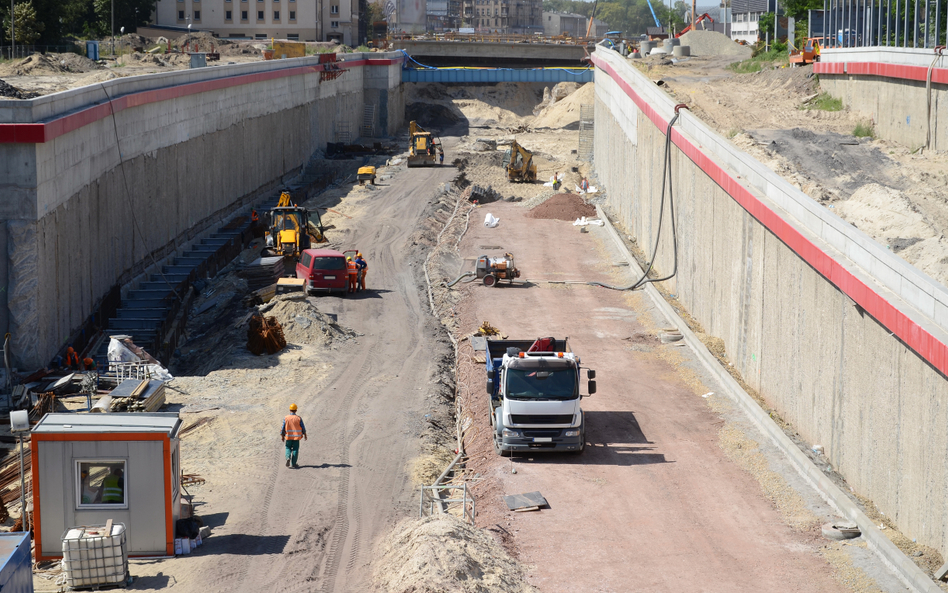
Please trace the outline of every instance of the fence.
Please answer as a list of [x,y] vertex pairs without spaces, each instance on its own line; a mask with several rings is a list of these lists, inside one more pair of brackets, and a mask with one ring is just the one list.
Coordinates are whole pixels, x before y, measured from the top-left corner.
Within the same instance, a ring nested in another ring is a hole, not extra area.
[[948,1],[939,0],[824,0],[824,11],[810,10],[811,35],[822,38],[824,47],[877,47],[934,48],[944,45],[948,39]]
[[[425,517],[440,513],[452,514],[473,525],[475,524],[476,511],[474,497],[468,492],[467,483],[457,485],[441,485],[423,486],[421,490],[420,516]],[[460,490],[461,498],[442,498],[442,492],[451,497],[453,491]]]
[[48,53],[74,53],[85,56],[85,47],[73,43],[60,45],[22,45],[18,44],[14,47],[7,45],[0,48],[0,59],[20,59],[25,58],[35,53],[47,54]]

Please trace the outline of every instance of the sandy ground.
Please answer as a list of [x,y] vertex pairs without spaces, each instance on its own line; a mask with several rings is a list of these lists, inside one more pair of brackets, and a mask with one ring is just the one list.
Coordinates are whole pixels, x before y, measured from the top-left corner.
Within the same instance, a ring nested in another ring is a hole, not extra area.
[[657,59],[644,60],[637,65],[653,80],[660,81],[677,100],[688,104],[691,112],[814,199],[942,284],[948,284],[948,206],[944,200],[948,189],[948,154],[922,151],[890,141],[852,136],[857,124],[872,124],[869,115],[847,110],[832,112],[806,108],[819,89],[811,67],[769,69],[755,74],[737,74],[725,69],[729,58],[699,57],[673,64],[660,65]]

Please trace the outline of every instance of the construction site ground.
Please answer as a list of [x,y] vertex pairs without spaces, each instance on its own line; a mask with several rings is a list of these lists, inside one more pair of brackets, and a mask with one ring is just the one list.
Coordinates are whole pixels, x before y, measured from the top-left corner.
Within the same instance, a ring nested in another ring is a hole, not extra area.
[[[170,411],[179,411],[187,429],[182,441],[182,471],[202,476],[206,483],[189,488],[197,513],[213,531],[203,546],[184,558],[132,560],[133,590],[232,591],[536,591],[904,591],[862,539],[834,542],[821,538],[820,525],[835,518],[832,511],[737,410],[680,342],[665,344],[658,337],[668,324],[642,294],[611,291],[571,281],[627,283],[632,272],[603,227],[582,234],[569,220],[583,208],[579,198],[558,196],[552,207],[534,210],[555,194],[541,182],[560,171],[568,191],[593,169],[577,157],[579,106],[593,104],[592,86],[565,85],[546,94],[540,85],[499,84],[477,87],[418,85],[410,90],[408,110],[446,143],[446,167],[406,169],[402,155],[379,164],[379,187],[358,186],[345,179],[306,205],[324,208],[331,248],[360,248],[369,261],[368,291],[349,297],[283,297],[259,308],[282,322],[290,345],[277,355],[256,357],[246,351],[246,285],[229,269],[201,290],[168,394]],[[700,116],[784,175],[827,191],[813,196],[838,209],[855,198],[844,183],[859,175],[841,165],[834,175],[816,175],[786,151],[810,137],[838,160],[858,149],[876,173],[905,183],[898,195],[920,200],[911,179],[926,181],[934,197],[945,179],[940,158],[874,140],[850,141],[859,114],[800,111],[797,107],[815,92],[804,68],[735,76],[713,57],[678,63],[643,62]],[[483,363],[475,362],[468,337],[486,320],[512,338],[567,337],[587,367],[598,370],[599,392],[585,400],[587,449],[581,456],[496,456],[490,441]],[[450,517],[418,520],[418,488],[433,481],[456,455],[455,409],[465,434],[465,461],[453,480],[467,482],[477,501],[476,531]],[[481,254],[514,253],[527,283],[489,288],[475,282],[445,288]],[[514,137],[537,156],[539,184],[509,184],[500,167],[504,141]],[[284,467],[279,425],[290,402],[298,404],[308,432],[297,470]],[[550,506],[531,513],[508,512],[501,495],[536,491],[543,493]],[[927,571],[941,566],[938,553],[905,541],[890,524],[887,533]],[[36,591],[57,591],[55,569],[36,575]],[[482,225],[488,211],[501,220],[495,229]],[[472,182],[487,199],[471,205]],[[930,213],[923,220],[931,228],[940,218]],[[478,139],[502,141],[498,151]],[[456,366],[450,332],[459,343]],[[203,304],[217,298],[217,304],[197,315]]]

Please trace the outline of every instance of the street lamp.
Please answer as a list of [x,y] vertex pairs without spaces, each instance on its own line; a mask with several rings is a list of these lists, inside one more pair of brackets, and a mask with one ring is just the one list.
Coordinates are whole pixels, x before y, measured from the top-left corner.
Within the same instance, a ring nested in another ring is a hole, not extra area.
[[[190,53],[190,36],[192,24],[188,23],[187,27],[188,31],[187,43],[186,48],[186,53]],[[190,16],[188,18],[190,21]]]
[[14,59],[15,55],[15,27],[14,23],[15,19],[14,10],[14,0],[11,0],[11,12],[10,16],[11,20],[11,59]]
[[114,0],[111,0],[111,22],[110,26],[111,48],[111,53],[114,58]]

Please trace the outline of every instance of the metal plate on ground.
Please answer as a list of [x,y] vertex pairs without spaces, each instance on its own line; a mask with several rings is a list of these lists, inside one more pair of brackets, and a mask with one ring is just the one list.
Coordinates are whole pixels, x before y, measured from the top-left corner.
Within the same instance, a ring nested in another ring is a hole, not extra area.
[[510,510],[514,511],[521,509],[533,507],[537,508],[547,506],[548,503],[538,490],[528,493],[503,496],[505,502]]
[[480,351],[486,351],[487,347],[487,338],[484,336],[471,336],[470,340],[472,348],[475,352]]

